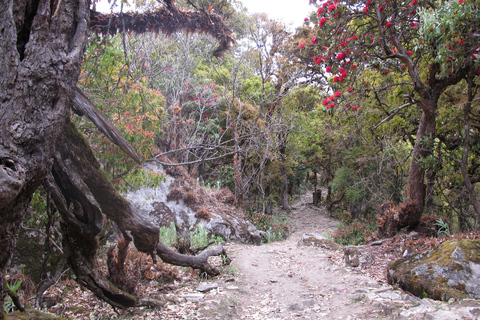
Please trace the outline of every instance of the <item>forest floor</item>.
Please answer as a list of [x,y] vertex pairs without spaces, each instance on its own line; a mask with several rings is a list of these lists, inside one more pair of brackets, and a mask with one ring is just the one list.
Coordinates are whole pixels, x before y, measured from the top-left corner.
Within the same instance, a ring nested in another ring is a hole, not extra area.
[[219,257],[212,257],[212,263],[222,268],[222,274],[214,279],[201,279],[192,276],[191,271],[183,268],[181,279],[169,285],[160,286],[152,280],[138,294],[160,296],[167,302],[164,308],[155,310],[146,308],[124,310],[114,310],[107,304],[99,301],[89,292],[80,288],[72,281],[66,285],[61,283],[50,289],[49,296],[56,301],[49,311],[70,319],[262,319],[424,319],[425,311],[440,312],[448,304],[427,299],[419,299],[386,283],[386,266],[390,261],[399,257],[404,249],[402,244],[412,240],[408,236],[375,246],[359,246],[354,249],[361,251],[361,263],[356,268],[345,263],[345,247],[318,247],[305,245],[302,241],[303,235],[312,233],[329,237],[337,230],[338,220],[330,217],[323,208],[311,205],[311,195],[305,195],[295,204],[289,214],[293,232],[288,239],[259,246],[239,244],[224,245],[233,264],[222,267]]

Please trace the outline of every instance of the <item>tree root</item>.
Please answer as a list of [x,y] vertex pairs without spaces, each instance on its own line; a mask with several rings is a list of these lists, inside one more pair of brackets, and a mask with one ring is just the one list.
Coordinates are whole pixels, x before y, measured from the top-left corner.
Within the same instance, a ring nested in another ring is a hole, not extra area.
[[99,271],[95,262],[95,257],[98,244],[98,235],[101,230],[103,221],[103,213],[117,224],[124,236],[129,240],[133,237],[134,243],[138,250],[150,254],[156,263],[156,254],[165,262],[173,265],[191,267],[212,276],[220,275],[220,271],[208,263],[208,257],[218,255],[226,256],[225,249],[220,245],[214,248],[206,250],[195,256],[183,255],[158,242],[159,236],[159,228],[133,210],[128,202],[116,192],[105,174],[101,169],[91,149],[81,134],[71,122],[67,121],[64,130],[57,140],[52,173],[45,179],[45,187],[50,191],[56,206],[62,217],[62,227],[65,243],[70,253],[68,261],[77,278],[77,282],[88,288],[99,298],[118,308],[124,308],[144,306],[159,307],[164,305],[163,301],[146,297],[138,297],[124,292],[115,286]]

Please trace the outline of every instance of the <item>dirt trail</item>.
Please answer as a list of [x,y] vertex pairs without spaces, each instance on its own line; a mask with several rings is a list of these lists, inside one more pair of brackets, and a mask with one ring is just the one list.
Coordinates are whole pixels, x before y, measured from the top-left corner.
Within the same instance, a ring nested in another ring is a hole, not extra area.
[[217,307],[200,308],[200,314],[210,319],[351,319],[373,319],[377,318],[388,319],[384,313],[384,308],[375,300],[368,299],[368,292],[393,292],[389,286],[382,285],[373,279],[365,276],[352,273],[344,264],[338,263],[343,255],[343,250],[334,251],[316,247],[311,247],[298,244],[304,234],[311,233],[329,235],[336,229],[338,221],[331,218],[321,209],[307,203],[312,201],[306,196],[292,208],[291,219],[295,230],[288,240],[259,246],[233,245],[228,247],[229,254],[233,259],[233,265],[239,272],[233,285],[239,290],[227,290]]

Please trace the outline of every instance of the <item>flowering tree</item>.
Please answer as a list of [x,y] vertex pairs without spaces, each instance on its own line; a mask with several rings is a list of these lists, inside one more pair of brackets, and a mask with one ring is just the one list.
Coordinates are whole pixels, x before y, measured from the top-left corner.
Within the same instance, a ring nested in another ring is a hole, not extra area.
[[[439,107],[438,100],[447,88],[464,80],[471,79],[478,82],[480,71],[480,52],[478,47],[480,35],[480,11],[476,2],[467,0],[443,1],[415,0],[411,1],[372,0],[364,1],[329,1],[317,4],[318,9],[306,23],[314,23],[313,30],[315,34],[311,39],[311,43],[299,44],[299,49],[304,57],[309,57],[309,64],[325,75],[326,83],[330,89],[330,95],[322,102],[327,110],[341,106],[357,111],[362,106],[352,102],[357,101],[368,92],[374,92],[378,100],[382,91],[400,90],[403,94],[404,104],[389,111],[390,116],[386,120],[391,118],[401,109],[412,106],[421,113],[413,149],[409,173],[409,197],[397,222],[397,229],[418,224],[424,208],[426,191],[424,179],[426,170],[423,160],[432,154],[432,141],[435,136],[436,116]],[[382,82],[375,86],[363,77],[374,72],[382,76]]]

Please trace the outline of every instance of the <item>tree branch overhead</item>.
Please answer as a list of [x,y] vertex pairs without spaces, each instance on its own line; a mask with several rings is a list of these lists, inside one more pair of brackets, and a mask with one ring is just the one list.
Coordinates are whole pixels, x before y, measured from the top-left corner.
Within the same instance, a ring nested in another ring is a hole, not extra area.
[[96,33],[107,34],[115,34],[125,26],[126,31],[140,34],[148,32],[162,33],[170,35],[176,32],[183,31],[187,33],[205,33],[217,39],[220,43],[217,49],[212,53],[216,57],[222,57],[226,51],[228,51],[235,42],[235,38],[220,16],[212,12],[185,11],[177,9],[175,6],[169,6],[155,10],[157,11],[142,13],[121,13],[105,14],[94,11],[90,11],[90,29]]

